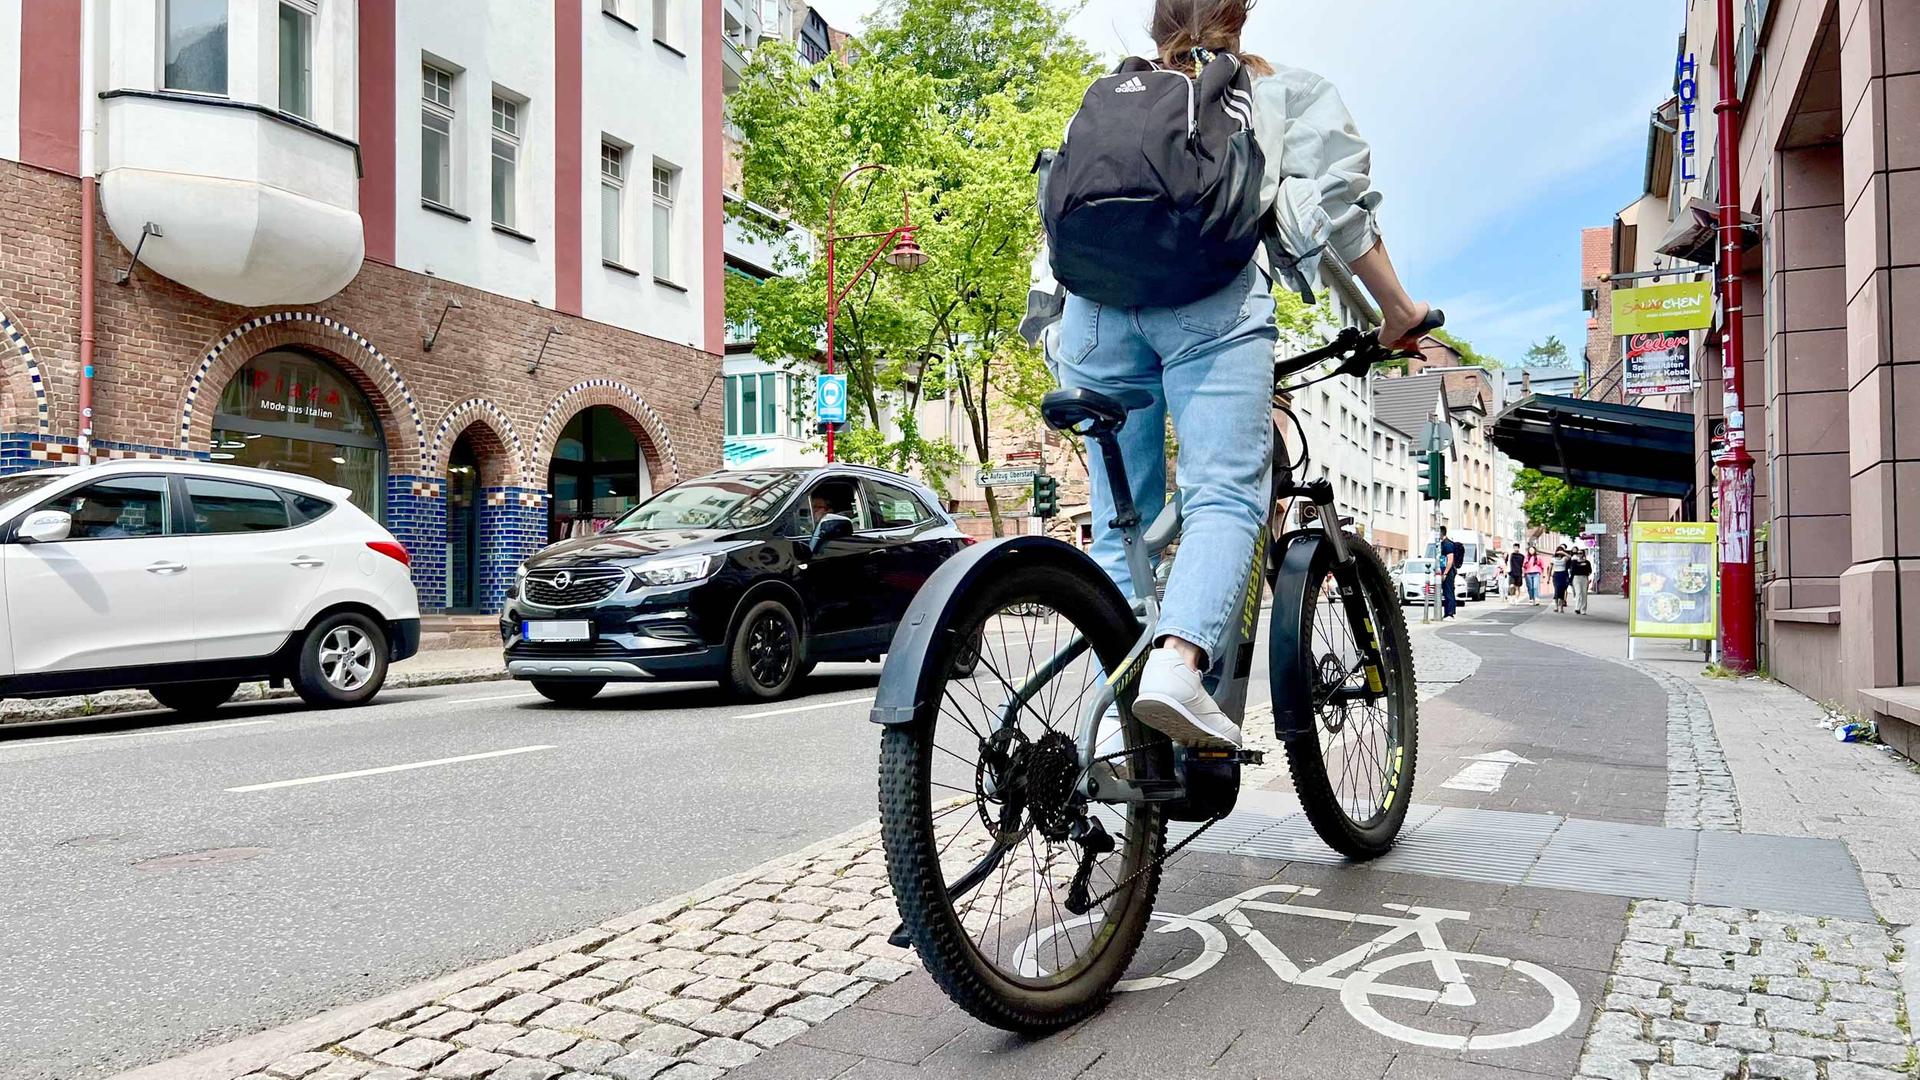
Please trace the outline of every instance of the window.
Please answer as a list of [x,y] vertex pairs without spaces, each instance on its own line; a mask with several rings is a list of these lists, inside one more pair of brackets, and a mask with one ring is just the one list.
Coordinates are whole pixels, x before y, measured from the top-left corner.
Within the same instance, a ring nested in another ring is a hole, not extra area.
[[604,261],[616,264],[621,263],[623,254],[626,148],[604,140],[601,149],[601,225],[602,257]]
[[312,65],[314,8],[311,3],[283,1],[279,8],[279,41],[278,70],[280,111],[306,119],[312,119]]
[[41,509],[64,511],[71,516],[72,522],[68,538],[72,540],[132,538],[162,535],[166,531],[168,480],[161,476],[137,476],[108,479],[62,495],[43,505]]
[[655,163],[652,169],[653,214],[653,273],[658,278],[670,281],[676,280],[673,270],[673,209],[677,172],[672,166]]
[[288,507],[280,492],[274,489],[245,483],[195,478],[188,478],[185,483],[192,510],[193,532],[200,534],[223,534],[271,531],[289,528],[290,522]]
[[910,492],[894,485],[869,480],[867,484],[874,529],[889,529],[910,527],[927,520],[930,515],[920,500]]
[[790,536],[811,534],[819,518],[827,514],[837,514],[850,518],[856,531],[863,532],[869,529],[868,518],[859,492],[860,486],[856,480],[843,477],[830,477],[817,483],[797,505],[784,532]]
[[227,20],[227,0],[165,0],[164,84],[167,89],[224,95],[228,89]]
[[516,228],[517,166],[520,143],[520,102],[495,94],[492,99],[491,218],[493,224],[510,229]]
[[652,33],[655,40],[664,44],[672,44],[669,32],[672,20],[672,0],[652,0]]
[[324,499],[314,496],[289,492],[287,494],[295,524],[302,524],[321,518],[334,508],[334,504]]
[[426,63],[422,68],[421,198],[426,202],[445,208],[454,206],[453,182],[454,74]]

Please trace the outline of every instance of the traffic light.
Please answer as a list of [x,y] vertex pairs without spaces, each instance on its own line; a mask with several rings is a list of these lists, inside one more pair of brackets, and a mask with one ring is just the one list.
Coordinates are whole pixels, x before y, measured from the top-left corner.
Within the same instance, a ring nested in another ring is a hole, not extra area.
[[1042,518],[1050,518],[1058,514],[1058,480],[1050,475],[1042,474],[1035,476],[1033,483],[1033,515]]
[[1451,492],[1447,485],[1445,455],[1444,451],[1432,451],[1425,454],[1418,463],[1418,488],[1422,496],[1430,501],[1443,502],[1450,498]]

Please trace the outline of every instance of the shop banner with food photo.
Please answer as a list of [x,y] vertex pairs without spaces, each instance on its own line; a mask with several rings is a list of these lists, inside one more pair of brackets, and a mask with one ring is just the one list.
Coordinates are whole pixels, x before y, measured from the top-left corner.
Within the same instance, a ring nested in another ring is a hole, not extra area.
[[1630,632],[1633,637],[1710,640],[1717,636],[1717,527],[1714,523],[1641,521],[1632,523],[1632,600]]

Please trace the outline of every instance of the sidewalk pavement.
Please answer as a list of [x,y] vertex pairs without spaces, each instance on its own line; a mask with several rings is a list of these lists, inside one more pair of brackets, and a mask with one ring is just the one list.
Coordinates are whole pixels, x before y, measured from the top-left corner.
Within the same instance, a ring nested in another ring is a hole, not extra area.
[[1627,603],[1623,598],[1595,596],[1587,616],[1551,615],[1530,621],[1519,634],[1632,666],[1679,684],[1703,702],[1738,796],[1739,824],[1747,831],[1785,836],[1815,836],[1842,840],[1859,866],[1880,916],[1896,925],[1920,924],[1920,768],[1880,746],[1840,743],[1821,724],[1829,710],[1789,687],[1765,678],[1730,679],[1706,676],[1704,654],[1687,652],[1675,644],[1642,642],[1637,661],[1627,661]]
[[[1822,796],[1876,814],[1920,790],[1920,779],[1872,750],[1840,746],[1817,727],[1818,710],[1779,688],[1749,682],[1708,685],[1681,662],[1607,663],[1618,632],[1600,599],[1584,619],[1489,602],[1457,622],[1415,629],[1413,641],[1430,744],[1402,843],[1377,863],[1348,865],[1319,845],[1289,802],[1284,775],[1243,787],[1239,810],[1165,869],[1156,927],[1131,968],[1138,982],[1089,1022],[1044,1040],[1019,1039],[976,1023],[949,1004],[906,952],[885,942],[897,920],[874,825],[536,950],[133,1073],[124,1080],[720,1080],[901,1080],[913,1077],[1331,1077],[1378,1080],[1894,1080],[1917,1075],[1899,942],[1872,911],[1852,858],[1882,868],[1872,900],[1888,913],[1904,903],[1899,816],[1862,828],[1839,818],[1798,820]],[[1476,731],[1519,750],[1507,784],[1454,786]],[[1411,953],[1408,922],[1430,918]],[[1802,763],[1822,774],[1817,783],[1790,775]],[[1739,834],[1761,822],[1784,836]]]
[[[488,647],[424,651],[390,667],[386,687],[393,688],[440,685],[502,679],[507,678],[500,648]],[[160,707],[144,690],[121,690],[96,694],[25,700],[15,699],[0,701],[0,725],[151,710]],[[265,681],[243,683],[232,700],[243,701],[289,697],[294,694],[290,686],[272,690]]]

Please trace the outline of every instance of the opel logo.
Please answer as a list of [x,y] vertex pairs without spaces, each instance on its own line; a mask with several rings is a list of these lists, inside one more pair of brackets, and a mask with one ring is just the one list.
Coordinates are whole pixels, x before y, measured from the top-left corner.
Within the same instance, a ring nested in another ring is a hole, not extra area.
[[571,584],[573,579],[570,571],[563,570],[556,573],[552,580],[553,585],[557,590],[564,591],[568,589]]

